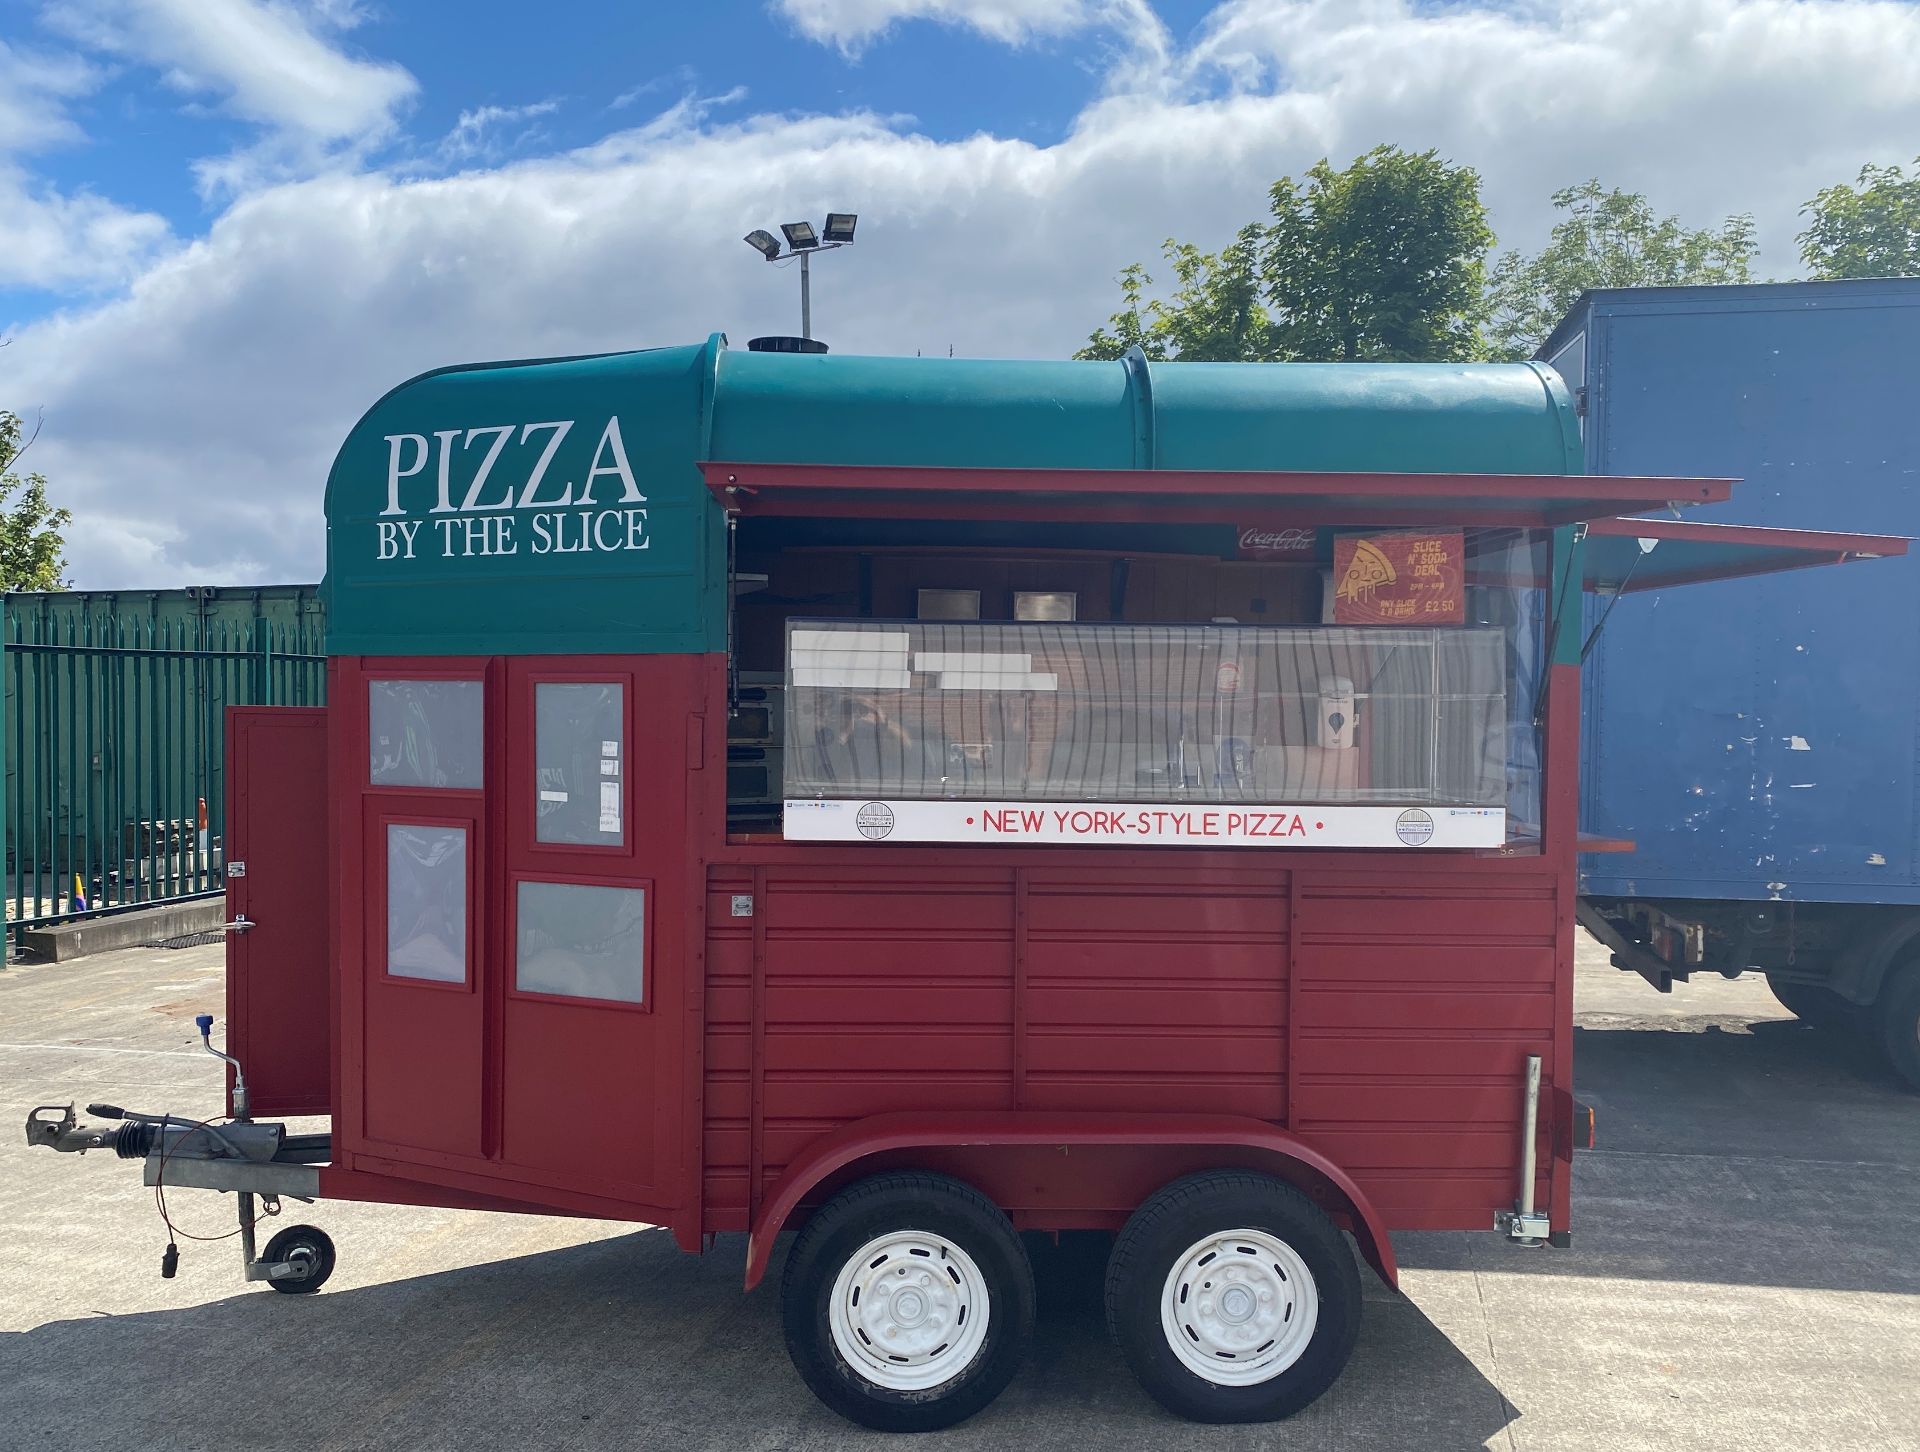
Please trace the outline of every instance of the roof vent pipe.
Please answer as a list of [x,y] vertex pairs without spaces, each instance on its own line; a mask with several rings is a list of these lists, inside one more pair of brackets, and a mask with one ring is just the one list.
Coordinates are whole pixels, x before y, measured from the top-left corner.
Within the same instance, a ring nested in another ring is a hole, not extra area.
[[820,340],[793,336],[776,335],[750,338],[747,345],[749,352],[826,354],[830,347]]

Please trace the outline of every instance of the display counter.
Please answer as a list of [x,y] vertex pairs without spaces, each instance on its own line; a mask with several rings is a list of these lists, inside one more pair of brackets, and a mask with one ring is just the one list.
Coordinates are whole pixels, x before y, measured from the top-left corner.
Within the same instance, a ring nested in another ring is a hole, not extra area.
[[1309,843],[1325,846],[1499,846],[1504,840],[1508,788],[1506,642],[1499,628],[1405,628],[793,620],[788,630],[785,833],[790,840],[992,841],[1011,835],[1066,841]]

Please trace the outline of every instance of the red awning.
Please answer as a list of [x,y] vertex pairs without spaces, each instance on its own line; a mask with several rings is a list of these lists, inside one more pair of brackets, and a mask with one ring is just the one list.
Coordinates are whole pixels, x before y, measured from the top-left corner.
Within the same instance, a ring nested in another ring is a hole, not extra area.
[[701,465],[707,485],[722,506],[743,516],[795,516],[1065,523],[1096,520],[1104,522],[1391,526],[1549,526],[1668,507],[1714,503],[1730,497],[1729,479],[1548,475],[1310,473],[1286,471],[1087,470],[710,462]]
[[[1907,554],[1909,540],[1899,537],[1646,519],[1609,518],[1592,521],[1584,551],[1584,583],[1588,590],[1634,593],[1702,582]],[[1652,541],[1651,549],[1643,548],[1642,541]]]

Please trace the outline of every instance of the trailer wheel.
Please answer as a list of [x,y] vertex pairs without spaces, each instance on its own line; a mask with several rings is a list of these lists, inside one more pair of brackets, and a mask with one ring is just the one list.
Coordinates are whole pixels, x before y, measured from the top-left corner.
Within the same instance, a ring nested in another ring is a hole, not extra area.
[[884,1431],[928,1431],[956,1424],[986,1406],[1009,1382],[1026,1356],[1034,1319],[1033,1274],[1023,1247],[1007,1216],[977,1191],[957,1180],[931,1173],[899,1172],[878,1175],[847,1188],[810,1218],[791,1249],[782,1284],[784,1330],[789,1353],[803,1380],[828,1407],[860,1425]]
[[1845,1028],[1854,1023],[1856,1012],[1854,1005],[1833,990],[1822,986],[1783,980],[1769,973],[1766,979],[1769,989],[1778,1002],[1792,1014],[1806,1023],[1822,1027]]
[[1912,961],[1888,977],[1874,1008],[1873,1019],[1885,1054],[1896,1075],[1911,1089],[1920,1092],[1920,961]]
[[1304,1194],[1278,1179],[1245,1171],[1210,1171],[1182,1178],[1157,1193],[1132,1216],[1116,1243],[1105,1284],[1108,1325],[1127,1363],[1145,1390],[1167,1410],[1194,1421],[1214,1423],[1262,1422],[1286,1417],[1308,1405],[1331,1385],[1345,1365],[1357,1339],[1362,1293],[1354,1258],[1342,1234]]
[[266,1282],[275,1290],[287,1294],[310,1294],[319,1290],[331,1274],[336,1262],[335,1244],[324,1231],[309,1225],[296,1225],[279,1231],[268,1242],[262,1259],[269,1263],[287,1263],[305,1267],[304,1274],[270,1279]]

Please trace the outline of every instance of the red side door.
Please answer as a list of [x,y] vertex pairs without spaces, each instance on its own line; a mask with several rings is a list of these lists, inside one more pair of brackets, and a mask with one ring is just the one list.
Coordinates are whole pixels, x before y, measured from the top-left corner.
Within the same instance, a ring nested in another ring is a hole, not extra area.
[[689,772],[700,766],[704,657],[625,656],[355,661],[336,674],[337,769],[358,776],[357,851],[343,866],[342,916],[358,945],[344,1001],[349,1150],[366,1169],[584,1213],[650,1209],[664,1219],[686,1199],[683,1040],[691,836],[687,819]]
[[254,926],[227,934],[227,1044],[247,1073],[252,1113],[262,1116],[331,1114],[332,1012],[328,918],[327,714],[324,708],[236,707],[227,711],[227,794],[224,849],[227,920],[247,919]]
[[681,1141],[684,931],[688,893],[688,777],[698,758],[689,736],[696,657],[650,656],[600,659],[517,658],[507,663],[506,797],[499,815],[504,837],[500,1081],[501,1161],[516,1177],[659,1206],[677,1198]]

